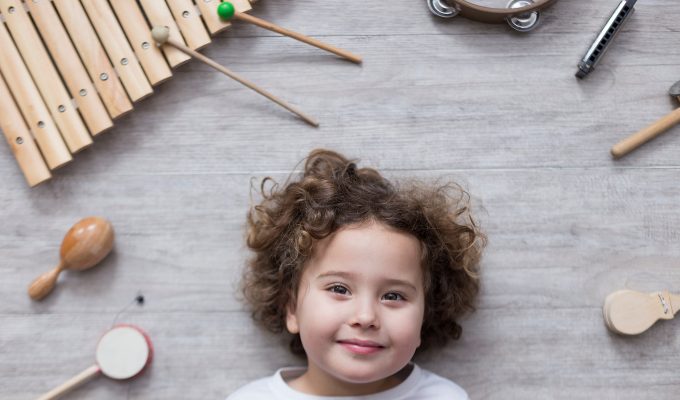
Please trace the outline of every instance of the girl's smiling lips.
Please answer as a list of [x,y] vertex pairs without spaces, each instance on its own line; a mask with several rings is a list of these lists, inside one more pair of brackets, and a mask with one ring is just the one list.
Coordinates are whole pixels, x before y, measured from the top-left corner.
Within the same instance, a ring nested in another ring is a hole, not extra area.
[[338,343],[351,352],[356,354],[365,355],[372,354],[380,351],[384,349],[384,346],[376,342],[356,339],[349,339],[345,340],[338,340]]

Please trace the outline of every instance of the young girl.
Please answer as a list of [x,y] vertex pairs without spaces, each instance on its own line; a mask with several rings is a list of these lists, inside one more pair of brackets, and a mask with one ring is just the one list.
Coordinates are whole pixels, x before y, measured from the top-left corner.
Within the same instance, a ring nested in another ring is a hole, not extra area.
[[268,177],[261,184],[262,202],[251,209],[248,215],[248,245],[255,253],[244,274],[243,292],[255,319],[273,332],[288,331],[292,336],[291,351],[306,356],[308,368],[283,368],[270,377],[248,384],[229,396],[227,400],[288,399],[432,399],[463,400],[468,398],[466,392],[453,382],[420,368],[410,361],[415,353],[431,345],[442,345],[449,339],[458,339],[461,333],[458,318],[471,309],[479,287],[478,262],[485,241],[469,212],[469,196],[456,185],[394,185],[373,168],[359,168],[340,154],[325,150],[315,150],[308,155],[301,179],[265,190]]

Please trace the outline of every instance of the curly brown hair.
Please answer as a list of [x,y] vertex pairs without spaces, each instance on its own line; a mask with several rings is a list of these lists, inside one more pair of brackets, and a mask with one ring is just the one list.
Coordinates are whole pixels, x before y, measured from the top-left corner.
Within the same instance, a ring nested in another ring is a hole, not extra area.
[[[452,183],[428,185],[414,181],[402,188],[394,185],[373,168],[357,168],[355,163],[332,151],[320,149],[312,151],[306,159],[302,176],[279,187],[271,178],[264,178],[260,185],[261,203],[250,207],[247,217],[247,245],[254,253],[243,274],[242,292],[252,311],[253,318],[275,334],[285,332],[287,307],[295,304],[297,291],[304,266],[311,254],[315,242],[328,236],[342,227],[373,220],[414,236],[421,242],[425,297],[425,311],[421,334],[420,351],[432,345],[443,345],[450,339],[459,339],[462,329],[457,321],[464,314],[474,310],[474,301],[479,290],[479,259],[486,240],[470,213],[470,195],[458,185]],[[291,350],[297,354],[304,354],[298,334],[292,337]],[[273,185],[267,190],[268,182]]]

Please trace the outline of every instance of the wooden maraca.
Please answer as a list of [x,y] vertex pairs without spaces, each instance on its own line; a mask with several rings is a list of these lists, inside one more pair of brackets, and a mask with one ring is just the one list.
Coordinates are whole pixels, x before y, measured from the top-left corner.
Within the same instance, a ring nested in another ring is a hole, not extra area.
[[40,300],[52,291],[59,275],[65,269],[80,271],[93,267],[109,254],[113,246],[114,234],[113,228],[109,221],[100,217],[87,217],[76,223],[65,235],[61,245],[60,254],[60,263],[52,270],[41,275],[32,282],[28,289],[29,296],[35,300]]

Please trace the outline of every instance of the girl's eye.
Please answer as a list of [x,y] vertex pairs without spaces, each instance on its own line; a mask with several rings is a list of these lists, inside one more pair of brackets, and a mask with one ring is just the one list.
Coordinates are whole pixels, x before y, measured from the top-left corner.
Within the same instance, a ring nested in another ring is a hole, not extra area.
[[344,295],[348,294],[349,292],[347,288],[341,285],[334,285],[330,287],[329,286],[328,290],[333,293]]
[[389,292],[391,293],[386,293],[383,297],[384,300],[389,301],[402,301],[406,299],[399,293]]

